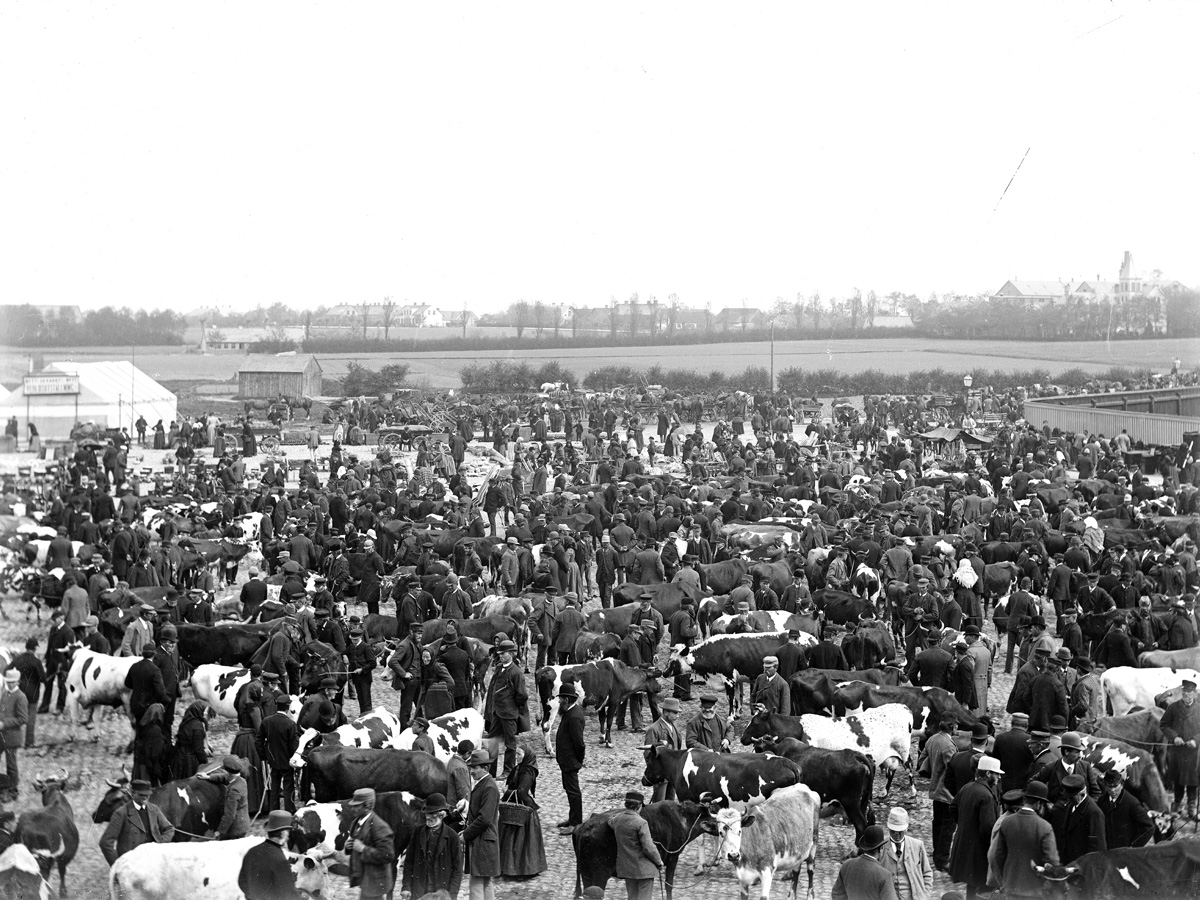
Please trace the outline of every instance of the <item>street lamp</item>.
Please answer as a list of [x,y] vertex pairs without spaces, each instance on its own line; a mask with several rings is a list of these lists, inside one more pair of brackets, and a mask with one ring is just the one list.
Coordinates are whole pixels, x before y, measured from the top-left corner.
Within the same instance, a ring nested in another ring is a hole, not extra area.
[[963,384],[965,389],[969,390],[973,382],[973,378],[970,374],[966,374],[963,378]]

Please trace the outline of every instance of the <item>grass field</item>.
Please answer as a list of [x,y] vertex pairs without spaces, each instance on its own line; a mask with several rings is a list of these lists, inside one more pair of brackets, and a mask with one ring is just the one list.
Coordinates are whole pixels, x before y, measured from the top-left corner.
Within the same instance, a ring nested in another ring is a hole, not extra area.
[[[775,371],[794,366],[810,369],[833,368],[854,372],[872,368],[890,372],[940,368],[958,372],[979,367],[1006,370],[1045,368],[1053,374],[1075,367],[1098,373],[1112,366],[1145,367],[1168,371],[1175,356],[1192,366],[1200,359],[1200,341],[1193,339],[1159,339],[1112,342],[1033,342],[941,340],[915,337],[862,340],[776,342]],[[496,359],[518,359],[535,365],[554,358],[574,371],[579,380],[594,368],[607,365],[653,366],[739,372],[752,365],[769,366],[770,344],[749,342],[704,345],[564,350],[540,350],[534,345],[520,351],[471,351],[404,354],[334,354],[318,356],[327,377],[340,377],[352,360],[376,368],[394,360],[410,364],[413,379],[438,389],[459,388],[458,372],[466,363]],[[137,351],[136,364],[154,378],[166,381],[222,382],[231,380],[244,359],[242,355],[189,353],[179,348],[149,348]],[[41,350],[45,362],[69,359],[84,361],[130,359],[128,347],[84,350]],[[0,356],[0,381],[15,384],[28,369],[28,353],[8,348]]]

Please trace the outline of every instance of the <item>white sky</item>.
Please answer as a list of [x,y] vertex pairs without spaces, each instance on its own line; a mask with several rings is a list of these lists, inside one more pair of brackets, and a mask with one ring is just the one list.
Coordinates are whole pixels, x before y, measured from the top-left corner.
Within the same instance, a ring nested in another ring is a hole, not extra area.
[[[633,3],[520,5],[459,3],[14,3],[0,5],[0,247],[0,301],[158,306],[354,303],[390,297],[486,312],[521,298],[586,305],[675,293],[688,305],[766,304],[799,292],[993,290],[1007,279],[1115,278],[1123,250],[1132,250],[1138,267],[1200,284],[1195,211],[1200,202],[1195,38],[1200,32],[1200,3]],[[1029,155],[995,215],[992,210],[1028,147]]]

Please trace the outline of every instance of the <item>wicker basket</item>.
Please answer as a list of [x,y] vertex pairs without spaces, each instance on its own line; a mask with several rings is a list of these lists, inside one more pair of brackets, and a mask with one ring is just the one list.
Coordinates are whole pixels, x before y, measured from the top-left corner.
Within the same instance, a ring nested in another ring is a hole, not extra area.
[[532,810],[520,803],[502,801],[499,805],[499,822],[505,825],[524,828],[529,826]]

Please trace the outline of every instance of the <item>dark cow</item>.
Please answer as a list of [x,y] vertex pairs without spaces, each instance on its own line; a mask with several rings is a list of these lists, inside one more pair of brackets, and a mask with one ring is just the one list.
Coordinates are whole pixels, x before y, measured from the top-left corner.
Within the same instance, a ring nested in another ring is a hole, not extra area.
[[1102,776],[1113,769],[1124,774],[1126,788],[1144,804],[1155,824],[1157,841],[1170,834],[1174,827],[1174,819],[1170,811],[1170,801],[1160,773],[1150,753],[1116,740],[1086,735],[1082,737],[1085,749],[1082,758]]
[[612,599],[613,607],[617,608],[635,603],[643,592],[652,592],[651,606],[667,620],[679,610],[685,597],[698,601],[700,594],[688,583],[665,583],[649,585],[640,585],[627,582],[614,589]]
[[775,654],[787,641],[787,632],[717,635],[685,650],[673,650],[667,670],[668,675],[694,673],[702,676],[721,675],[725,680],[727,697],[731,714],[741,706],[740,684],[743,680],[753,684],[753,679],[762,673],[762,662],[764,657]]
[[1154,898],[1158,900],[1191,900],[1200,894],[1200,839],[1194,838],[1138,848],[1120,848],[1086,853],[1066,866],[1033,866],[1038,874],[1046,880],[1044,896],[1053,900],[1061,898],[1072,900]]
[[[870,756],[851,749],[831,750],[811,747],[797,738],[783,737],[776,740],[769,736],[748,739],[743,735],[742,744],[753,743],[757,752],[769,752],[790,759],[800,767],[803,783],[818,793],[823,804],[837,806],[855,829],[856,837],[860,837],[865,829],[875,821],[871,803],[876,766]],[[837,811],[831,806],[830,810],[821,812],[824,817]]]
[[424,752],[389,749],[365,749],[333,747],[314,750],[307,759],[315,800],[322,802],[347,799],[360,787],[371,787],[379,791],[406,791],[422,799],[432,793],[446,793],[447,777],[445,765],[433,756]]
[[831,589],[823,589],[813,592],[813,599],[815,607],[824,613],[827,622],[842,625],[849,622],[858,623],[863,613],[874,610],[874,604],[867,598],[859,597],[847,592]]
[[32,787],[41,794],[43,807],[26,811],[20,815],[13,836],[13,842],[23,844],[36,858],[43,879],[49,878],[52,867],[56,866],[59,874],[59,892],[61,897],[66,897],[65,872],[79,848],[79,835],[72,808],[64,793],[70,775],[64,767],[52,778],[35,775]]
[[896,647],[890,630],[880,622],[874,620],[872,624],[864,623],[858,626],[843,640],[842,649],[848,663],[855,669],[868,669],[892,663],[896,660]]
[[[173,842],[186,842],[217,828],[223,815],[225,796],[225,784],[195,777],[169,782],[152,790],[149,800],[161,809],[166,817],[176,828]],[[94,824],[108,822],[117,808],[130,798],[129,774],[126,770],[119,779],[105,779],[109,787],[92,816]]]
[[178,626],[178,648],[181,657],[193,667],[213,663],[229,666],[248,666],[252,657],[268,639],[269,632],[260,628],[254,629],[242,626],[210,627],[186,624]]
[[[509,616],[489,616],[481,619],[456,619],[459,636],[473,637],[491,644],[497,635],[502,633],[512,638],[517,632],[517,623]],[[380,641],[397,639],[398,621],[395,616],[372,614],[364,618],[363,626],[369,640],[376,643]],[[444,637],[446,619],[433,619],[425,622],[422,637],[424,642],[432,642]]]
[[653,679],[647,671],[632,668],[617,660],[607,658],[571,666],[545,666],[536,673],[535,681],[542,708],[542,729],[547,753],[551,753],[550,736],[559,708],[559,690],[566,681],[575,683],[581,708],[591,707],[596,710],[603,744],[610,747],[612,726],[619,704],[630,696],[650,690]]
[[[631,624],[640,613],[640,607],[633,604],[628,604],[607,609],[596,609],[589,613],[586,620],[586,628],[593,632],[614,634],[621,638],[627,634]],[[668,617],[664,615],[664,621]]]
[[729,594],[740,582],[742,576],[749,573],[751,567],[748,560],[737,558],[697,567],[702,579],[703,585],[714,594],[721,595]]
[[875,708],[888,703],[899,703],[908,707],[912,713],[914,730],[924,730],[930,734],[946,716],[956,717],[960,728],[971,728],[983,719],[994,734],[991,721],[985,717],[978,718],[959,702],[951,693],[940,688],[927,688],[911,686],[880,686],[860,681],[840,683],[833,691],[833,711],[835,716],[852,715],[864,709]]
[[642,782],[648,787],[664,782],[673,785],[680,800],[698,801],[706,793],[718,798],[724,798],[732,805],[742,808],[764,801],[775,790],[798,783],[802,780],[799,766],[782,757],[742,754],[724,754],[695,749],[671,750],[662,745],[656,745],[646,751],[646,766]]
[[[708,808],[693,802],[664,801],[644,806],[639,813],[648,823],[651,835],[663,858],[666,895],[668,900],[672,897],[674,877],[680,855],[691,842],[702,834],[716,834],[716,827]],[[576,858],[575,898],[581,897],[584,889],[595,886],[606,888],[609,880],[615,877],[617,849],[615,837],[611,827],[611,820],[620,810],[613,809],[594,814],[573,831],[572,840]]]
[[616,658],[619,654],[621,640],[618,635],[611,633],[597,633],[587,629],[582,629],[577,637],[574,650],[574,660],[577,664],[586,662],[594,656],[598,658]]
[[906,680],[901,669],[890,666],[879,669],[868,669],[857,671],[812,668],[796,673],[789,681],[792,703],[792,713],[799,716],[806,713],[828,715],[832,712],[833,694],[837,684],[847,681],[860,681],[881,685],[900,685]]
[[320,689],[321,679],[328,674],[337,679],[339,689],[344,686],[347,680],[347,675],[344,657],[331,645],[318,641],[311,641],[303,647],[301,653],[302,660],[301,683],[303,690],[308,694]]

